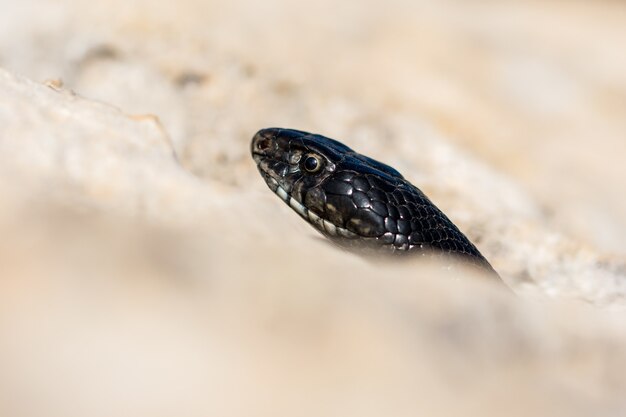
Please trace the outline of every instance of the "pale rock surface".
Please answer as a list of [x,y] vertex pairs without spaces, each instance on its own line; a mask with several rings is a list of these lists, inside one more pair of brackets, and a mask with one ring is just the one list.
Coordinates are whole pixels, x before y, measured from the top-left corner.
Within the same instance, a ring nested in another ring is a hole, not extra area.
[[[0,415],[20,416],[305,415],[620,416],[626,414],[626,262],[619,252],[626,227],[623,202],[614,191],[626,177],[620,167],[626,66],[614,40],[624,36],[623,6],[616,2],[508,2],[507,9],[495,2],[389,2],[383,10],[377,2],[333,2],[333,19],[325,19],[331,3],[243,2],[106,2],[26,0],[0,16],[0,66],[0,104]],[[256,129],[274,125],[313,130],[342,140],[358,150],[393,165],[427,193],[473,239],[516,294],[509,293],[463,271],[443,271],[438,265],[373,263],[332,248],[266,189],[249,156],[249,142]],[[594,141],[583,140],[595,128]]]

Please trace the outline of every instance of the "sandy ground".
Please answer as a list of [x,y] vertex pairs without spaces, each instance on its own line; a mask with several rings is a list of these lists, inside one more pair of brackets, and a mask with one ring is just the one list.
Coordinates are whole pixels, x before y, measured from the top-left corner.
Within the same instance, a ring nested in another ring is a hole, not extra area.
[[[400,1],[294,2],[134,1],[24,0],[18,4],[3,0],[0,18],[0,372],[0,414],[10,416],[315,415],[520,415],[626,415],[626,256],[626,201],[622,192],[626,174],[622,159],[626,152],[626,4],[616,1]],[[373,263],[332,248],[266,189],[249,155],[249,141],[256,130],[273,125],[324,133],[395,167],[427,193],[473,239],[513,291],[499,291],[471,273],[446,273],[438,265]]]

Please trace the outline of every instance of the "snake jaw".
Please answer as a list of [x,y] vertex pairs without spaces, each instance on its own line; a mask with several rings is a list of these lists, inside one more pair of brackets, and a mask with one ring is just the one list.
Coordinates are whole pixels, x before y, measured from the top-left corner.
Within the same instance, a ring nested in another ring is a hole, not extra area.
[[[274,182],[276,188],[272,190],[288,205],[304,219],[313,225],[319,231],[323,234],[332,237],[338,237],[348,239],[355,239],[360,237],[358,235],[344,228],[338,226],[329,221],[324,219],[303,205],[285,191],[278,183]],[[273,189],[271,185],[269,189]]]

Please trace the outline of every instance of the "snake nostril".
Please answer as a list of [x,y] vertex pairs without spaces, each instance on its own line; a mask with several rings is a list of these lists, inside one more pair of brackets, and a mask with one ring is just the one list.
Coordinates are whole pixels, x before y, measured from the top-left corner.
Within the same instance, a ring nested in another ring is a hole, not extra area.
[[253,154],[255,153],[264,154],[273,153],[276,149],[279,143],[277,143],[281,129],[275,128],[266,128],[258,131],[254,136],[251,142],[251,150]]
[[262,151],[264,151],[270,148],[271,144],[271,140],[268,138],[261,138],[256,142],[256,146],[257,150]]

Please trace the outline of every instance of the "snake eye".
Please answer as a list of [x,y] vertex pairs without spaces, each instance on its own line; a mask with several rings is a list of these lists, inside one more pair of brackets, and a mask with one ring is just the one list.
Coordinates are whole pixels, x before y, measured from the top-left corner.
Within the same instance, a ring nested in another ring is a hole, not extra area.
[[321,157],[313,154],[308,154],[304,159],[302,165],[304,170],[309,173],[314,173],[318,172],[321,168],[323,164]]

